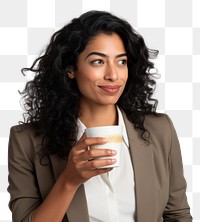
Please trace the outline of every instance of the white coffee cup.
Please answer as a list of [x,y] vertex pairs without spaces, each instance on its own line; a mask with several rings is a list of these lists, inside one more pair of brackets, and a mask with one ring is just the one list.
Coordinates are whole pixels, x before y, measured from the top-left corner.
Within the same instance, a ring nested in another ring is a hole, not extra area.
[[[100,168],[116,167],[120,166],[120,161],[122,141],[122,127],[117,125],[113,125],[115,126],[105,126],[88,128],[85,130],[87,138],[92,137],[102,137],[107,138],[108,142],[104,144],[91,146],[90,148],[101,149],[109,149],[114,150],[117,152],[115,156],[110,157],[108,158],[115,158],[116,160],[116,162],[114,164],[102,167]],[[100,159],[107,159],[108,157],[100,157],[102,158],[97,158]]]

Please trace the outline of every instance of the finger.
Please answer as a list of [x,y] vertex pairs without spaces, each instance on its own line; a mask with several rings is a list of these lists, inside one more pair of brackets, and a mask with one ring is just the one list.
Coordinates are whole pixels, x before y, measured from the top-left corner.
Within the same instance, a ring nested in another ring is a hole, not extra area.
[[92,171],[91,170],[92,177],[106,173],[110,172],[110,171],[114,169],[110,167],[107,168],[101,168],[103,169],[100,168],[99,170],[99,168]]
[[88,147],[93,146],[91,145],[96,145],[103,144],[107,142],[107,139],[105,138],[98,137],[94,138],[85,138],[74,146],[71,150],[70,155],[72,158],[73,156],[74,162],[80,162],[85,161],[90,159],[90,157],[84,156],[82,155],[86,155],[84,153],[88,151]]
[[103,169],[99,168],[94,170],[96,175],[102,174],[110,171],[113,170],[113,167],[110,167],[106,168],[101,168]]
[[95,159],[90,161],[87,161],[83,164],[82,169],[88,170],[90,171],[98,169],[102,167],[108,166],[108,167],[116,162],[116,159],[114,158],[108,158],[106,159],[97,159],[99,160]]
[[84,151],[89,147],[94,145],[98,145],[107,143],[108,139],[107,141],[107,138],[100,137],[88,138],[84,137],[86,138],[81,139],[83,140],[79,140],[79,141],[76,145],[76,149],[79,150],[84,150]]
[[116,153],[116,150],[106,149],[95,149],[93,148],[89,150],[82,153],[81,158],[83,160],[88,160],[97,158],[102,157],[107,157],[116,155],[117,151]]

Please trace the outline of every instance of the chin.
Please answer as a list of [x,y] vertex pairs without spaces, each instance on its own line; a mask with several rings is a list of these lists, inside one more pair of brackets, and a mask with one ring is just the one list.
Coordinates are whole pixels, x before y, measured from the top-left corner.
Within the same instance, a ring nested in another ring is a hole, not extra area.
[[114,105],[119,101],[117,100],[113,100],[111,101],[100,101],[99,104],[104,105]]

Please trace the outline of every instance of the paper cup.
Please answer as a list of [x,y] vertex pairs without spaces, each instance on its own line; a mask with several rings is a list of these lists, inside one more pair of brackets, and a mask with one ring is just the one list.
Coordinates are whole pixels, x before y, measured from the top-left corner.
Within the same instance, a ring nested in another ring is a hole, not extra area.
[[[116,162],[114,164],[102,167],[100,168],[116,167],[120,166],[121,147],[122,145],[122,127],[117,125],[114,126],[106,126],[98,127],[88,128],[85,130],[87,138],[88,137],[103,137],[108,139],[108,142],[104,144],[100,145],[95,145],[90,147],[92,150],[92,148],[99,149],[109,149],[116,150],[117,154],[114,156],[108,158],[115,158],[116,160]],[[105,159],[109,157],[100,157],[102,158],[97,158],[100,159]]]

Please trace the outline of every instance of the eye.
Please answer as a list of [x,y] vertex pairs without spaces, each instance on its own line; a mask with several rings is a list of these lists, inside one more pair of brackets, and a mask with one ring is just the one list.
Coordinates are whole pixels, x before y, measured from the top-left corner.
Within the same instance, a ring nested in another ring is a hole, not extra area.
[[96,60],[92,60],[91,63],[95,65],[99,65],[104,63],[103,60],[99,59],[94,59]]
[[118,61],[118,64],[122,65],[126,65],[127,64],[127,60],[125,59]]

